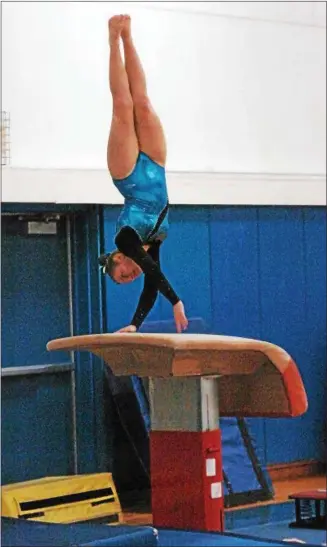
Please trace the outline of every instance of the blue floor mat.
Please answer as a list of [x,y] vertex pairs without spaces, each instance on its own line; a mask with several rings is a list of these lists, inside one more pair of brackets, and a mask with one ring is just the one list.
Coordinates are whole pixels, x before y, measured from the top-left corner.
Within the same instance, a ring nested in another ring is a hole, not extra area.
[[191,532],[171,530],[165,530],[159,529],[159,547],[173,547],[202,546],[209,547],[213,546],[236,547],[270,547],[286,545],[277,541],[269,541],[254,539],[247,537],[239,537],[235,535],[221,534],[202,532]]
[[1,547],[8,547],[82,547],[123,546],[133,546],[138,547],[143,546],[148,547],[157,545],[157,536],[152,527],[110,526],[92,523],[82,524],[55,524],[27,521],[23,521],[19,519],[5,518],[1,518]]
[[272,523],[288,520],[291,522],[295,517],[294,503],[290,502],[285,502],[285,503],[266,505],[257,507],[251,507],[247,509],[237,509],[225,512],[225,530],[234,532],[235,530],[240,528]]
[[253,526],[249,528],[238,528],[234,533],[246,534],[250,534],[255,537],[263,537],[266,539],[276,540],[295,539],[304,541],[306,545],[317,545],[319,546],[326,542],[326,531],[322,530],[295,528],[290,528],[288,520],[284,522],[267,524],[263,525]]
[[295,505],[292,501],[280,504],[276,504],[246,509],[231,511],[225,513],[225,523],[226,531],[242,535],[249,535],[253,537],[280,541],[291,538],[303,541],[308,545],[322,545],[326,540],[326,531],[322,530],[295,528],[290,528],[289,523],[295,521]]

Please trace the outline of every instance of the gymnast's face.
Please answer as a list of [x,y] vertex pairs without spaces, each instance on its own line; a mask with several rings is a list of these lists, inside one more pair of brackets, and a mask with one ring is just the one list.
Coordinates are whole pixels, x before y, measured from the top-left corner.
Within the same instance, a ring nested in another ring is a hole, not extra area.
[[117,253],[114,259],[115,267],[113,273],[113,277],[114,281],[120,284],[129,283],[133,281],[141,275],[142,271],[140,267],[130,258],[126,256],[122,253]]

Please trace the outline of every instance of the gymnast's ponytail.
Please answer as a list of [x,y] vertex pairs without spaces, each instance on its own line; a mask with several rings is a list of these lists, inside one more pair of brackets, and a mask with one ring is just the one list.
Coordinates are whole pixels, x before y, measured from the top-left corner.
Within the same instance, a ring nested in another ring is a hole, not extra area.
[[116,265],[116,263],[114,259],[115,257],[119,252],[119,250],[116,250],[112,252],[107,254],[103,254],[99,256],[98,261],[99,266],[102,267],[103,273],[109,275],[114,281],[113,276]]
[[104,273],[106,273],[105,270],[107,265],[108,257],[111,255],[109,254],[103,254],[99,256],[98,261],[99,266],[104,268]]

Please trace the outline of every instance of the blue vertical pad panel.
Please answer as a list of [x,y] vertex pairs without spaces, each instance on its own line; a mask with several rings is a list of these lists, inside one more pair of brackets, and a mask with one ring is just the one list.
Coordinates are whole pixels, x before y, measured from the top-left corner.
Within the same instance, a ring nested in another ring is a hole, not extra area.
[[[211,331],[216,334],[221,334],[261,339],[260,279],[259,265],[258,214],[257,209],[253,207],[210,207],[210,246],[213,326]],[[265,420],[257,417],[251,425],[253,432],[258,440],[258,446],[264,447],[265,441]]]
[[305,208],[304,213],[304,236],[306,301],[306,342],[304,350],[305,367],[301,367],[309,401],[309,409],[304,421],[306,425],[306,439],[310,447],[310,457],[319,459],[324,462],[326,458],[327,444],[327,425],[324,413],[327,405],[326,396],[326,306],[327,295],[326,291],[327,287],[326,276],[326,208]]
[[255,208],[231,207],[223,207],[219,208],[211,208],[210,219],[211,280],[212,284],[213,328],[214,333],[256,338],[260,337],[260,319],[259,286],[258,255],[258,233],[257,212]]
[[[298,366],[302,374],[307,366],[305,360],[308,335],[308,328],[305,312],[305,259],[303,229],[303,210],[299,208],[268,207],[259,209],[260,278],[262,319],[262,338],[282,347],[291,354]],[[312,451],[308,437],[309,414],[307,412],[304,416],[290,420],[276,419],[267,420],[266,424],[267,442],[267,450],[270,455],[270,463],[279,463],[310,458]],[[281,438],[288,440],[281,443]]]
[[[187,317],[202,317],[209,327],[211,326],[211,300],[209,234],[208,219],[209,212],[208,208],[196,207],[170,207],[170,226],[168,238],[162,246],[162,270],[185,305]],[[151,317],[151,322],[157,319],[168,320],[173,318],[171,305],[164,297],[160,296],[160,317]]]

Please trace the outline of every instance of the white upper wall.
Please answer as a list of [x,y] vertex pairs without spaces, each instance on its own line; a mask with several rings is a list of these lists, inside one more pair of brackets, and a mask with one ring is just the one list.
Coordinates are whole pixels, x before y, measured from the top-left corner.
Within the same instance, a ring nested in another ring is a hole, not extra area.
[[[112,105],[108,87],[107,19],[115,13],[131,13],[133,20],[133,34],[146,72],[151,99],[163,122],[168,142],[168,172],[270,174],[285,175],[325,175],[326,162],[326,4],[319,2],[226,2],[164,3],[21,2],[2,4],[3,45],[2,88],[2,108],[11,115],[12,169],[5,170],[3,181],[4,199],[19,197],[23,180],[6,172],[19,168],[19,174],[26,169],[106,170],[106,148]],[[91,189],[80,189],[74,200],[92,202]],[[103,198],[100,189],[97,193],[100,202],[112,202],[104,176]],[[57,201],[65,201],[64,187]],[[33,199],[37,201],[37,188],[33,188]],[[14,179],[17,187],[8,187]]]
[[182,1],[172,2],[159,2],[151,1],[143,2],[141,1],[137,4],[149,8],[154,9],[175,11],[187,13],[191,12],[212,15],[242,18],[260,21],[271,21],[283,23],[298,24],[302,24],[306,26],[315,26],[326,27],[326,6],[324,1],[302,1],[298,2],[294,1],[289,2],[285,1],[262,1],[258,2],[245,0],[243,1],[216,1],[186,2]]

